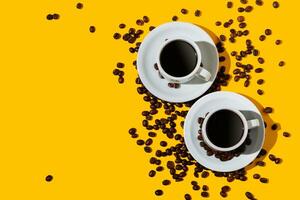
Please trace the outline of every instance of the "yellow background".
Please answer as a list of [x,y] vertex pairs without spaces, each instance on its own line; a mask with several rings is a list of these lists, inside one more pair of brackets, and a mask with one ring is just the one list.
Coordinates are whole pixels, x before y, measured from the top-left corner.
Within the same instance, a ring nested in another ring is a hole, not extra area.
[[[41,1],[1,1],[0,12],[1,25],[0,38],[0,158],[0,199],[145,199],[156,199],[152,192],[158,188],[162,188],[166,194],[160,199],[182,199],[185,192],[190,192],[194,199],[200,199],[200,192],[191,191],[190,177],[184,182],[165,187],[160,184],[164,177],[169,177],[166,170],[152,180],[147,175],[151,167],[148,162],[149,158],[127,133],[129,127],[138,127],[140,136],[145,139],[146,132],[140,126],[142,118],[139,113],[148,107],[137,94],[134,82],[136,72],[131,64],[136,56],[128,53],[129,44],[111,39],[120,22],[126,23],[128,27],[134,24],[137,18],[148,15],[153,26],[169,21],[175,13],[181,20],[199,24],[208,28],[218,35],[225,30],[214,26],[215,21],[235,18],[238,14],[233,10],[225,9],[226,0],[152,1],[102,1],[83,0],[84,7],[81,11],[75,8],[77,1],[70,0],[66,1],[45,0]],[[248,95],[264,106],[272,106],[276,111],[269,117],[275,122],[279,122],[282,128],[277,133],[266,131],[274,139],[278,133],[276,144],[270,151],[284,160],[281,165],[275,165],[266,158],[267,166],[249,169],[249,181],[245,182],[234,181],[228,199],[245,199],[244,191],[252,191],[258,199],[282,199],[287,196],[297,198],[299,174],[298,162],[300,141],[299,130],[299,63],[299,33],[298,28],[299,4],[297,0],[281,1],[280,9],[272,9],[270,0],[264,0],[266,6],[256,7],[253,12],[247,15],[247,21],[253,40],[266,60],[264,75],[266,82],[262,87],[265,92],[263,96],[257,96],[255,80],[260,76],[255,76],[250,87],[244,90],[241,83],[231,82],[226,89]],[[219,193],[221,185],[226,184],[225,179],[216,178],[211,175],[208,179],[199,180],[200,184],[209,184],[211,199],[220,199]],[[125,84],[117,85],[117,78],[111,75],[117,61],[126,62]],[[268,27],[272,28],[274,34],[261,44],[256,38]],[[250,177],[255,171],[270,179],[270,184],[262,184]],[[61,19],[48,22],[45,18],[48,13],[60,13]],[[186,16],[179,15],[181,7],[189,8],[190,14]],[[193,16],[193,11],[198,8],[203,12],[199,19]],[[292,134],[292,138],[283,138],[281,133],[285,130]],[[53,182],[46,182],[44,177],[51,173],[54,177]],[[89,25],[95,25],[97,30],[93,35],[88,31]],[[276,64],[282,59],[286,61],[286,66],[280,69]],[[278,38],[283,40],[282,46],[275,46],[273,41]],[[229,52],[242,44],[227,45]],[[235,0],[235,5],[240,4]]]

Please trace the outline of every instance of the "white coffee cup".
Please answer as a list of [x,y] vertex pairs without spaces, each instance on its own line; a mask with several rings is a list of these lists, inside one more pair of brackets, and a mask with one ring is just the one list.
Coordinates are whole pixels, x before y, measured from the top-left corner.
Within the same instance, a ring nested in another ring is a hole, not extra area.
[[[207,113],[207,117],[206,115],[202,124],[202,133],[203,141],[211,148],[215,150],[224,152],[229,151],[236,149],[242,145],[246,139],[250,129],[252,129],[259,126],[260,124],[258,119],[246,119],[246,118],[242,112],[236,109],[229,107],[217,107]],[[235,145],[228,147],[224,148],[224,147],[217,146],[212,142],[210,140],[208,136],[207,129],[207,123],[212,115],[221,110],[228,110],[238,115],[242,122],[243,126],[243,131],[242,135],[240,139]]]
[[[157,61],[158,69],[160,73],[165,79],[175,83],[184,83],[189,81],[195,77],[197,77],[203,80],[208,81],[210,80],[212,75],[209,71],[202,67],[201,66],[201,59],[202,59],[201,55],[201,51],[199,45],[201,45],[201,43],[207,43],[211,45],[210,43],[203,41],[194,41],[188,37],[184,36],[180,36],[182,37],[175,37],[167,38],[167,39],[161,46],[158,52],[157,59]],[[197,58],[197,62],[192,72],[185,76],[178,77],[174,76],[171,75],[164,70],[161,63],[160,58],[161,53],[166,46],[167,45],[172,42],[176,41],[178,40],[183,41],[191,45],[194,49],[196,53]]]

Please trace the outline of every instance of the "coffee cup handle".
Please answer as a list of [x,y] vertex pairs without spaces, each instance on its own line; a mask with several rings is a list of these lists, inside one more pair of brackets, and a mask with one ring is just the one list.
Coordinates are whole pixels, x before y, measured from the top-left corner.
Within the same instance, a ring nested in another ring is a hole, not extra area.
[[251,119],[253,120],[249,120],[247,121],[248,129],[252,129],[259,126],[260,124],[258,119]]
[[199,71],[196,75],[198,78],[203,79],[206,81],[209,81],[211,77],[211,73],[207,70],[202,67],[201,67]]

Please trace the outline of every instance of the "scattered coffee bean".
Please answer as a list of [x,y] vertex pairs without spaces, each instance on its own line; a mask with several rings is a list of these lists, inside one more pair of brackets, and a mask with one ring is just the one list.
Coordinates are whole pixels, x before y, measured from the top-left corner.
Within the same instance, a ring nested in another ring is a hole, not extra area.
[[48,20],[52,20],[53,19],[53,15],[51,14],[47,14],[46,19]]
[[222,41],[226,41],[226,36],[224,35],[220,35],[220,40]]
[[286,137],[290,137],[290,133],[287,132],[283,132],[283,136]]
[[154,141],[150,138],[148,138],[145,142],[146,147],[147,146],[150,146],[153,142]]
[[278,65],[281,67],[285,65],[285,62],[284,61],[280,61]]
[[263,183],[268,183],[268,179],[266,178],[260,178],[260,182]]
[[144,150],[146,153],[151,153],[152,152],[152,148],[148,146],[146,146],[145,145]]
[[181,11],[182,14],[187,14],[188,12],[188,10],[184,8],[182,8]]
[[223,56],[220,56],[219,59],[220,62],[223,62],[227,59]]
[[230,187],[226,185],[224,186],[220,189],[224,192],[229,192],[230,191]]
[[144,145],[145,144],[144,140],[140,139],[136,141],[137,145]]
[[244,22],[243,22],[239,24],[239,25],[240,28],[244,28],[248,25]]
[[261,35],[259,38],[260,41],[263,41],[267,38],[266,37],[265,35]]
[[163,180],[162,183],[162,184],[166,186],[166,185],[170,185],[171,183],[171,181],[166,179],[167,180]]
[[232,8],[233,6],[233,2],[229,1],[227,3],[227,8]]
[[262,166],[265,166],[265,162],[263,161],[258,161],[257,160],[256,165],[264,167]]
[[258,60],[259,63],[262,64],[265,62],[263,58],[261,57],[259,57]]
[[119,33],[114,33],[113,38],[116,39],[116,40],[121,38],[121,34]]
[[243,4],[247,4],[248,2],[248,0],[241,0],[239,1]]
[[143,16],[143,21],[146,23],[148,23],[150,20],[148,16]]
[[83,4],[79,2],[79,3],[76,4],[76,8],[78,9],[82,9],[83,8]]
[[45,178],[45,179],[47,182],[51,182],[53,180],[53,176],[51,175],[47,175]]
[[245,17],[243,16],[238,16],[237,19],[238,22],[242,22],[245,21]]
[[177,21],[178,19],[178,17],[177,16],[173,16],[172,19],[172,21]]
[[250,12],[254,9],[253,8],[252,6],[248,6],[245,8],[245,12]]
[[155,29],[155,26],[150,26],[149,29],[149,31],[153,31],[151,30]]
[[192,189],[193,187],[193,190],[197,190],[195,191],[200,190],[200,186],[198,185],[193,185]]
[[258,81],[257,79],[257,84],[260,85],[261,85],[265,82],[264,81],[263,79],[259,79]]
[[279,2],[278,1],[274,1],[272,4],[274,8],[279,8]]
[[272,154],[268,154],[270,155],[268,156],[271,161],[275,161],[276,160],[276,156]]
[[60,17],[60,15],[56,13],[54,14],[53,15],[53,19],[58,20]]
[[250,84],[250,82],[248,78],[244,83],[244,87],[248,87]]
[[263,72],[263,68],[256,68],[255,71],[256,73],[260,73]]
[[250,192],[246,192],[245,195],[248,199],[253,200],[255,199],[253,194]]
[[161,141],[160,144],[160,146],[165,147],[167,146],[167,142],[165,141]]
[[227,193],[223,191],[221,191],[220,194],[220,196],[224,197],[223,198],[227,197]]
[[275,131],[276,129],[277,131],[278,126],[275,122],[271,127],[271,129]]
[[125,64],[124,66],[124,63],[118,62],[116,66],[118,68],[124,68]]
[[253,177],[255,179],[259,179],[260,177],[260,175],[258,174],[254,174]]
[[209,197],[209,193],[207,192],[201,192],[201,196],[207,198],[205,197]]
[[118,79],[118,81],[121,85],[122,84],[124,83],[124,79],[121,75]]
[[119,23],[119,28],[122,29],[123,29],[127,26],[123,23],[121,23],[120,25]]
[[151,177],[154,177],[156,175],[156,171],[152,170],[150,170],[148,174],[150,178]]
[[265,32],[266,35],[271,35],[272,33],[271,29],[266,29]]
[[155,195],[158,196],[159,196],[163,195],[163,191],[159,189],[155,191]]
[[263,111],[264,113],[268,113],[268,114],[273,112],[273,108],[269,107],[265,107]]
[[256,0],[256,5],[261,6],[263,5],[263,1],[261,0]]
[[260,89],[258,89],[257,92],[259,95],[263,95],[264,93],[264,91]]
[[185,200],[191,200],[192,198],[190,194],[185,194],[184,196]]
[[90,32],[93,33],[97,30],[96,29],[95,26],[90,26],[89,29]]
[[279,45],[283,42],[280,40],[276,40],[275,43],[277,45]]
[[201,15],[201,11],[200,10],[196,10],[194,14],[197,18],[198,17]]
[[282,161],[282,159],[280,158],[276,158],[275,161],[276,164],[280,164]]
[[158,166],[156,169],[156,171],[160,172],[164,170],[165,169],[161,166]]
[[201,174],[202,179],[203,178],[207,178],[209,175],[210,174],[206,171],[203,171]]
[[215,24],[217,26],[221,26],[223,24],[219,21],[216,21]]
[[239,7],[238,10],[238,12],[244,12],[246,10],[242,7]]
[[253,51],[253,55],[256,56],[260,55],[259,54],[259,50],[255,49]]
[[138,19],[137,21],[136,19],[136,24],[139,26],[143,26],[144,25],[144,21],[140,19]]

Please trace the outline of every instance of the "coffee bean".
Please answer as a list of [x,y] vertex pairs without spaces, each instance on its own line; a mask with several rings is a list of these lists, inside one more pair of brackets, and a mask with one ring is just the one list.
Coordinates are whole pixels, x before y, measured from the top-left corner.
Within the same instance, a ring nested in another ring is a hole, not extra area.
[[173,16],[172,19],[172,21],[177,21],[178,19],[178,17],[177,16]]
[[152,152],[152,148],[148,146],[146,146],[145,145],[144,150],[146,153],[151,153]]
[[221,26],[223,24],[219,21],[216,21],[215,24],[217,26]]
[[198,185],[193,185],[192,189],[193,187],[193,190],[200,190],[200,186]]
[[192,198],[190,194],[185,194],[184,196],[185,200],[191,200]]
[[247,24],[243,22],[239,24],[240,29],[241,28],[245,28],[247,25]]
[[220,189],[224,192],[229,192],[230,191],[230,187],[226,185],[224,186]]
[[248,2],[248,0],[241,0],[239,1],[243,4],[247,4]]
[[138,19],[137,21],[136,19],[136,24],[139,26],[143,26],[144,25],[144,21],[140,19]]
[[223,198],[227,197],[227,193],[222,191],[220,192],[220,196],[224,197]]
[[149,29],[149,31],[153,31],[151,30],[155,29],[155,26],[150,26]]
[[276,40],[275,43],[277,45],[279,45],[283,42],[280,40]]
[[259,57],[258,60],[259,63],[262,64],[265,62],[263,58],[261,57]]
[[83,4],[79,2],[79,3],[76,4],[76,8],[78,9],[82,9],[83,8]]
[[256,68],[255,71],[256,73],[260,73],[263,72],[263,68]]
[[165,141],[161,141],[160,144],[160,146],[165,147],[167,146],[167,142]]
[[240,78],[239,76],[235,76],[234,79],[235,82],[238,82]]
[[280,61],[278,65],[281,67],[285,65],[285,62],[284,61]]
[[209,197],[209,193],[207,192],[201,192],[201,196],[207,198],[205,197]]
[[125,83],[124,82],[124,80],[123,76],[121,76],[118,78],[118,82],[121,84]]
[[245,17],[243,16],[238,16],[237,19],[238,22],[242,22],[245,21]]
[[276,164],[280,164],[282,161],[282,159],[280,158],[276,158],[275,161]]
[[220,40],[222,41],[226,41],[226,36],[224,35],[220,35]]
[[231,56],[236,56],[237,54],[237,52],[236,51],[232,51],[231,54]]
[[51,182],[53,180],[53,176],[51,175],[47,175],[45,178],[45,179],[47,182]]
[[173,161],[167,161],[167,168],[172,169],[176,166],[175,165]]
[[265,166],[265,162],[263,161],[258,161],[257,160],[256,165],[261,166]]
[[246,73],[244,72],[240,72],[240,78],[245,78],[246,77]]
[[131,47],[129,49],[130,54],[131,53],[135,53],[135,48]]
[[131,137],[133,138],[137,138],[138,136],[138,134],[132,134]]
[[256,56],[260,55],[259,54],[259,50],[255,49],[253,51],[253,55]]
[[220,62],[223,62],[227,59],[223,56],[220,56],[219,59]]
[[265,82],[264,81],[263,79],[259,79],[258,81],[257,79],[257,84],[260,85],[261,85]]
[[283,136],[286,137],[290,137],[290,133],[287,132],[283,132]]
[[207,178],[209,175],[210,174],[206,171],[203,171],[201,174],[202,179],[203,178]]
[[191,181],[191,184],[194,185],[198,185],[198,182],[196,181]]
[[272,113],[273,112],[273,108],[269,107],[265,107],[263,110],[264,113]]
[[233,24],[233,19],[229,19],[228,22],[230,25]]
[[233,182],[235,178],[233,177],[227,177],[227,181],[229,182]]
[[260,95],[264,94],[264,91],[260,89],[259,90],[258,88],[257,93]]
[[182,8],[181,11],[182,14],[187,14],[188,12],[188,10],[184,8]]
[[48,20],[52,20],[53,19],[53,15],[51,14],[47,14],[46,19]]
[[127,32],[126,34],[124,34],[122,38],[124,41],[128,41],[131,37]]
[[137,145],[144,145],[145,144],[144,140],[140,139],[136,141]]
[[249,34],[249,30],[244,30],[243,33],[244,36],[247,36]]
[[242,59],[243,58],[239,55],[236,55],[236,60],[241,61]]
[[53,19],[58,20],[60,17],[60,15],[56,13],[54,14],[53,15]]
[[89,29],[90,32],[93,33],[97,30],[96,29],[95,26],[90,26]]
[[150,146],[153,142],[154,141],[150,138],[149,138],[145,141],[145,145]]
[[148,174],[150,178],[151,177],[154,177],[156,175],[156,171],[152,170],[150,170]]
[[272,3],[272,4],[274,8],[279,8],[279,2],[275,1]]
[[253,200],[255,199],[253,194],[250,192],[246,192],[245,195],[248,199]]
[[200,10],[196,10],[194,14],[197,18],[198,17],[201,15],[201,11]]
[[250,85],[250,81],[247,79],[244,83],[244,87],[248,87]]
[[263,41],[267,38],[266,37],[265,35],[261,35],[259,38],[260,41]]
[[156,164],[156,162],[158,159],[154,157],[151,157],[149,161],[151,165],[152,164]]
[[263,1],[261,0],[256,0],[256,5],[261,6],[263,5]]
[[259,179],[260,177],[260,175],[258,174],[254,174],[253,177],[255,179]]
[[233,2],[229,1],[227,3],[227,8],[232,8],[233,6]]
[[155,191],[155,195],[158,196],[159,196],[163,195],[163,191],[159,189]]
[[253,9],[253,7],[251,6],[247,6],[245,9],[246,12],[251,12]]
[[278,125],[276,123],[272,125],[271,128],[271,129],[275,131],[276,129],[277,131]]
[[276,160],[276,156],[272,154],[268,154],[270,155],[268,156],[271,161],[275,161]]
[[268,183],[268,179],[266,178],[260,178],[260,182],[263,183]]
[[120,70],[118,69],[114,69],[113,71],[113,75],[119,75]]
[[152,131],[148,132],[148,136],[151,137],[156,137],[156,133],[154,132],[150,132]]
[[148,16],[143,16],[143,21],[146,23],[148,23],[150,20]]
[[119,28],[122,29],[123,29],[127,26],[123,23],[121,23],[120,25],[119,23]]
[[271,29],[266,29],[265,32],[266,35],[271,35],[272,33]]
[[116,39],[116,40],[121,38],[121,34],[119,33],[114,33],[113,38]]
[[242,7],[239,7],[238,10],[238,12],[244,12],[246,10]]
[[125,64],[124,66],[124,63],[118,62],[116,65],[117,68],[124,68]]
[[164,180],[163,179],[162,184],[166,186],[166,185],[170,185],[171,183],[171,181],[169,180]]

